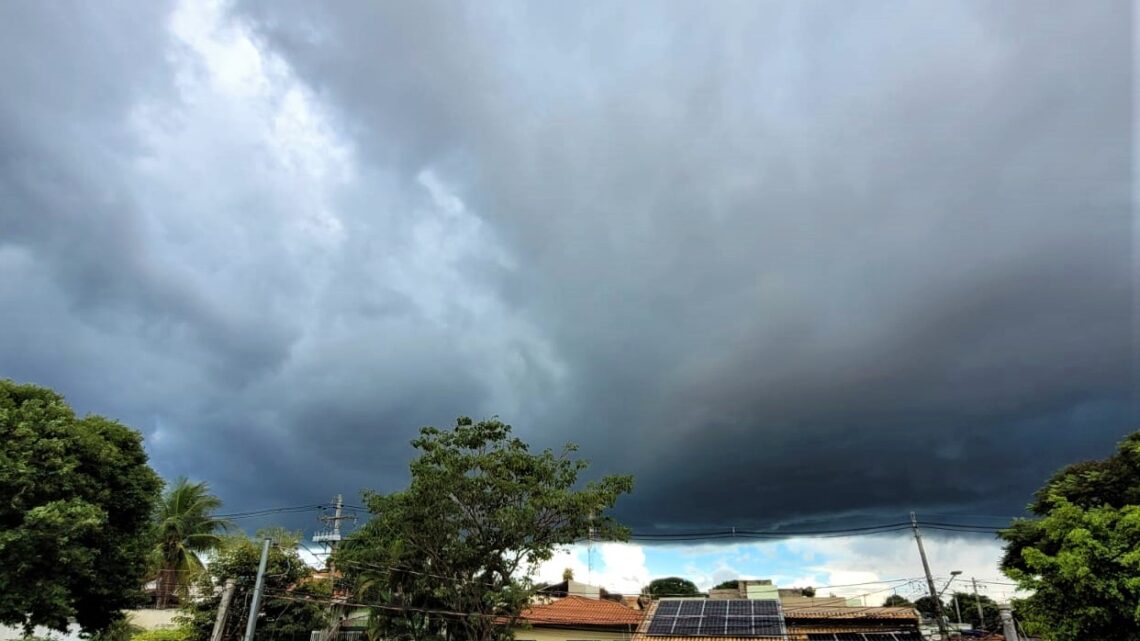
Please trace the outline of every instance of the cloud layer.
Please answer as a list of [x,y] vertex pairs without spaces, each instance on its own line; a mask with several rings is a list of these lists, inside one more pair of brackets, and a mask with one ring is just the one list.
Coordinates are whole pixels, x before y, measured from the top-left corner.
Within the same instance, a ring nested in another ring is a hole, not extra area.
[[162,472],[210,479],[233,509],[316,502],[335,492],[399,488],[417,427],[496,413],[538,445],[578,441],[597,472],[633,472],[639,485],[620,515],[639,529],[853,523],[896,518],[910,508],[956,513],[1015,513],[1056,465],[1106,452],[1136,421],[1132,345],[1131,7],[1123,2],[1038,10],[1028,3],[891,6],[876,3],[548,4],[337,4],[243,2],[0,7],[0,67],[8,81],[0,112],[0,375],[58,387],[79,409],[113,415],[141,429]]

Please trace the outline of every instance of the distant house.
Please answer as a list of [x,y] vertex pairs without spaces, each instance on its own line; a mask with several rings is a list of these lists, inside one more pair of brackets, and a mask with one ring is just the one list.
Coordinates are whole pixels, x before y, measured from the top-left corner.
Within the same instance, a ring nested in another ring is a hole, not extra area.
[[632,637],[641,623],[644,613],[613,601],[571,595],[548,603],[535,604],[523,612],[514,630],[516,641],[625,641]]
[[535,596],[539,602],[549,602],[553,600],[570,596],[579,596],[594,599],[600,599],[603,591],[601,587],[580,582],[570,579],[554,584],[542,587],[537,590]]
[[784,609],[776,598],[760,599],[666,599],[653,603],[631,641],[921,641],[918,613],[908,608],[833,606],[829,607],[809,606]]

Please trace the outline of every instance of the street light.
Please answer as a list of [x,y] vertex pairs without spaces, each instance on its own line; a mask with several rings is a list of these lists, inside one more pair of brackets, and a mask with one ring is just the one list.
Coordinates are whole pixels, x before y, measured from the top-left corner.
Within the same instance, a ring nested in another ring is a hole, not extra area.
[[[956,577],[963,573],[959,570],[955,570],[950,572],[951,576],[947,583],[939,593],[939,598],[941,598],[942,594],[948,589],[950,585]],[[960,608],[959,604],[955,595],[953,599],[957,616],[957,622],[960,628],[962,622]]]
[[946,591],[955,578],[963,573],[961,570],[955,570],[950,572],[951,578],[943,588],[938,594],[939,598]]

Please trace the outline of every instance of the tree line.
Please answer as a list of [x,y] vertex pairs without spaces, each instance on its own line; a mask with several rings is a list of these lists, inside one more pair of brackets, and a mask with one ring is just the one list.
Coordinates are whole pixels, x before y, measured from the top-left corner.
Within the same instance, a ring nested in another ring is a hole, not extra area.
[[[532,580],[535,569],[559,548],[587,538],[624,540],[630,532],[611,516],[617,500],[632,490],[633,478],[619,475],[582,482],[587,466],[570,443],[560,450],[532,451],[503,421],[460,418],[449,428],[424,427],[415,440],[408,487],[391,493],[365,492],[370,519],[335,549],[330,580],[316,580],[297,550],[301,534],[277,529],[248,536],[217,515],[222,504],[206,483],[179,478],[167,486],[149,465],[140,433],[116,421],[95,415],[78,417],[59,394],[39,386],[0,381],[0,624],[65,630],[74,622],[86,635],[112,641],[124,628],[123,611],[143,605],[142,585],[153,580],[158,606],[182,605],[185,641],[207,641],[227,578],[235,581],[235,597],[222,639],[239,640],[248,611],[241,608],[252,589],[260,554],[259,537],[273,539],[258,639],[294,639],[313,630],[336,628],[332,581],[350,590],[354,602],[373,605],[367,624],[370,638],[424,641],[447,639],[505,641],[538,587]],[[1027,631],[1055,641],[1095,638],[1140,639],[1140,434],[1126,436],[1112,457],[1069,465],[1049,479],[1029,504],[1030,518],[1018,519],[999,534],[1005,545],[1001,568],[1028,596],[1014,606]],[[959,592],[952,595],[964,619],[983,629],[997,630],[996,603]],[[649,584],[650,595],[700,594],[690,580],[669,576]],[[889,603],[933,611],[933,602],[927,597],[912,604],[893,597]]]

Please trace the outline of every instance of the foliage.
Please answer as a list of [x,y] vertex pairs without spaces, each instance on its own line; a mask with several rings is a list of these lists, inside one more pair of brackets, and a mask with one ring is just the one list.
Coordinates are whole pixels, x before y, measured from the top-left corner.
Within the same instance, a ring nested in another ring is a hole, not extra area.
[[0,623],[23,626],[28,633],[35,625],[65,631],[72,617],[84,632],[94,634],[122,618],[121,610],[138,604],[146,573],[147,551],[151,543],[150,516],[161,488],[161,480],[148,465],[140,434],[117,422],[93,414],[79,419],[61,396],[45,388],[0,380],[0,575]]
[[134,634],[129,641],[189,641],[192,630],[187,626],[173,628],[149,630]]
[[[958,609],[961,614],[963,622],[971,624],[974,628],[998,633],[1002,629],[998,604],[991,598],[982,594],[976,598],[972,593],[962,592],[955,592],[945,612],[949,616],[957,617],[954,608],[954,600],[956,600]],[[977,605],[979,601],[982,605],[984,620],[979,619]]]
[[883,603],[883,607],[914,607],[914,603],[902,596],[897,594],[892,594],[885,599]]
[[[936,602],[933,597],[926,595],[915,600],[914,606],[924,617],[931,618],[937,618]],[[945,604],[943,603],[943,610],[945,613]]]
[[739,579],[732,579],[721,582],[712,588],[716,590],[729,589],[737,589],[739,586]]
[[574,580],[574,574],[572,568],[567,567],[563,571],[562,576],[562,580],[568,582]]
[[569,444],[558,454],[548,450],[533,454],[525,443],[511,435],[511,427],[496,420],[482,421],[460,418],[452,430],[425,427],[412,443],[421,454],[411,463],[411,483],[406,490],[386,495],[371,492],[365,496],[373,518],[338,547],[335,562],[355,584],[354,600],[389,605],[388,609],[375,609],[371,620],[372,634],[389,639],[463,639],[478,641],[510,637],[504,624],[515,620],[534,592],[529,573],[551,557],[556,548],[586,538],[591,532],[604,539],[621,539],[628,535],[605,511],[633,487],[631,477],[613,476],[579,487],[578,477],[588,464],[570,456],[577,449]]
[[1122,440],[1115,455],[1103,460],[1078,463],[1060,470],[1038,491],[1029,509],[1040,518],[1016,521],[999,535],[1007,542],[1001,569],[1024,590],[1031,593],[1016,614],[1035,629],[1047,630],[1056,641],[1096,638],[1140,639],[1140,431]]
[[143,631],[143,629],[131,623],[127,617],[116,620],[106,627],[98,632],[90,636],[91,641],[132,641],[133,637]]
[[815,597],[816,591],[814,587],[809,586],[801,589],[801,595],[805,597]]
[[700,592],[696,585],[692,581],[679,577],[666,577],[652,580],[649,584],[646,590],[650,596],[655,598],[676,596],[680,597],[689,596],[698,596]]
[[223,541],[220,532],[231,526],[228,521],[213,516],[214,512],[222,506],[222,501],[210,493],[208,484],[204,482],[192,483],[180,476],[165,493],[155,512],[156,540],[155,557],[158,565],[157,580],[157,607],[165,609],[174,593],[184,599],[191,584],[204,567],[199,555],[217,547]]
[[274,542],[270,549],[264,583],[261,614],[254,641],[286,641],[296,638],[307,639],[311,631],[325,628],[327,621],[327,607],[332,590],[327,582],[311,580],[312,569],[304,563],[297,551],[300,534],[289,534],[283,537],[283,530],[260,531],[254,539],[238,536],[225,537],[215,557],[198,580],[200,590],[209,597],[191,602],[185,606],[189,634],[186,641],[207,641],[211,634],[221,600],[222,587],[227,579],[234,579],[236,584],[222,636],[223,641],[238,641],[242,636],[248,620],[248,603],[254,589],[263,540],[267,534]]

